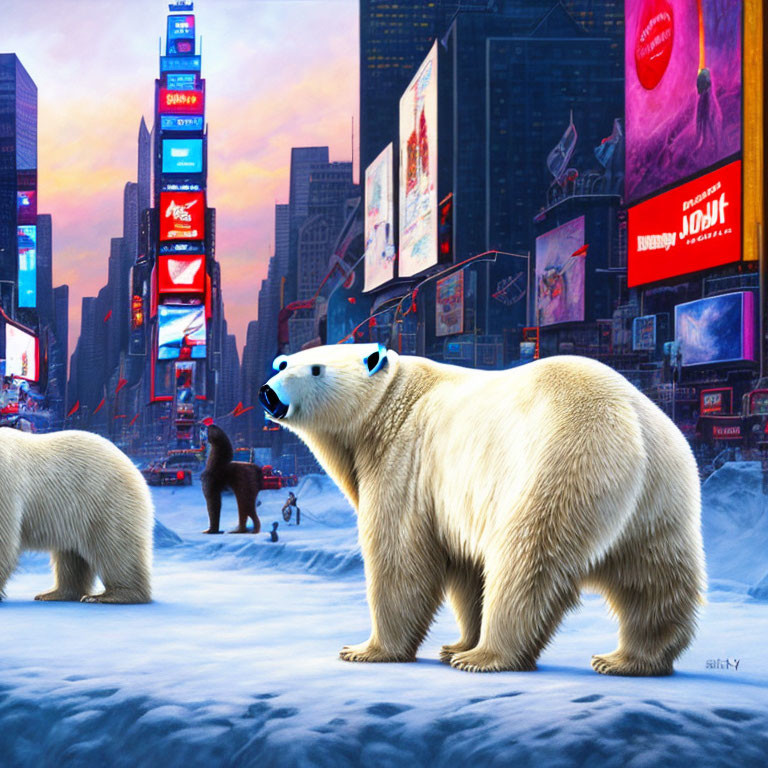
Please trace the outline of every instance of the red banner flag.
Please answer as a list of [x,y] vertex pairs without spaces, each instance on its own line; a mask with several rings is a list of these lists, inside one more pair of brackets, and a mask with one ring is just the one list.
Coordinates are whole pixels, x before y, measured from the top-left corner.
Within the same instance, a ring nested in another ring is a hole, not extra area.
[[132,419],[129,423],[129,426],[133,426],[138,419],[139,417],[139,413],[137,413]]
[[100,402],[97,406],[93,413],[94,415],[99,412],[105,403],[105,398],[102,398]]
[[123,387],[127,384],[127,380],[124,378],[120,378],[116,387],[115,394],[116,395],[118,394]]
[[103,322],[105,323],[111,318],[112,314],[112,310],[110,309],[105,316]]
[[589,245],[590,244],[586,243],[571,254],[571,257],[579,257],[586,256],[588,251]]
[[80,405],[79,400],[77,400],[73,407],[70,410],[67,414],[67,417],[70,417],[79,409]]

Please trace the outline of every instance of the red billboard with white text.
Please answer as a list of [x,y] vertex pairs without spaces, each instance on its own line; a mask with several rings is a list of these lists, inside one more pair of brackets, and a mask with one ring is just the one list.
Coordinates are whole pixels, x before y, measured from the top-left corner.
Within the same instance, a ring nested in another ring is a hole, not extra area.
[[159,266],[158,270],[159,290],[160,294],[197,293],[202,294],[205,289],[205,272],[204,265],[205,255],[200,255],[173,254],[171,255],[159,255],[158,260]]
[[160,192],[160,241],[179,240],[199,240],[204,239],[205,199],[204,192]]
[[628,228],[628,285],[632,287],[715,267],[741,260],[741,161],[736,161],[629,209]]
[[201,90],[170,90],[166,88],[160,88],[159,99],[159,114],[185,114],[202,115],[204,112],[204,92]]

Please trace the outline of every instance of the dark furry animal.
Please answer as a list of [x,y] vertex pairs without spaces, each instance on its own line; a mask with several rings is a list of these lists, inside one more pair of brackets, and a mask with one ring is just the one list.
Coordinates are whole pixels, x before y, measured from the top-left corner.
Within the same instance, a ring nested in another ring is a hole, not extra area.
[[203,533],[210,534],[221,533],[219,529],[221,505],[221,495],[224,488],[230,488],[235,495],[238,508],[238,527],[230,533],[246,533],[248,517],[252,519],[254,524],[253,533],[259,533],[262,528],[256,510],[257,495],[263,486],[261,468],[255,464],[233,461],[233,450],[230,440],[222,429],[212,424],[208,428],[208,438],[210,449],[206,467],[201,476],[202,489],[206,499],[209,518],[209,528]]

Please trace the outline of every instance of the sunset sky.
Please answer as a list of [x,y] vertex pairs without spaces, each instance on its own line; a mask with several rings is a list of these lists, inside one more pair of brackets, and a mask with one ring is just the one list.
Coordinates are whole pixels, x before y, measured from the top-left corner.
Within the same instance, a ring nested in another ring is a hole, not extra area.
[[[329,145],[331,160],[350,160],[352,116],[358,123],[358,0],[194,0],[198,37],[202,37],[202,74],[206,79],[206,118],[209,128],[209,205],[217,209],[217,258],[221,264],[227,319],[241,350],[248,321],[256,318],[259,283],[265,277],[273,238],[274,203],[287,201],[291,146]],[[110,238],[122,235],[122,199],[125,182],[136,180],[138,126],[142,115],[152,129],[154,80],[158,75],[158,38],[164,35],[168,3],[157,0],[0,0],[0,52],[16,53],[38,87],[38,211],[54,216],[54,284],[70,285],[70,353],[79,334],[82,296],[94,295],[106,281]]]

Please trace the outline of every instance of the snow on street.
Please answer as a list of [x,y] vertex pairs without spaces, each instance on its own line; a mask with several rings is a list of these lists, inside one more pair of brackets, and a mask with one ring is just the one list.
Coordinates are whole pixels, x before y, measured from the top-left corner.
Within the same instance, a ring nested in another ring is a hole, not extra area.
[[[348,664],[337,659],[342,645],[365,640],[369,627],[362,563],[357,547],[354,513],[327,478],[311,478],[297,490],[303,525],[286,526],[279,513],[287,491],[262,492],[262,534],[202,536],[207,520],[200,487],[153,489],[157,512],[154,604],[122,606],[34,602],[33,596],[53,584],[46,555],[26,555],[0,606],[4,640],[0,668],[0,766],[329,766],[573,766],[764,766],[768,760],[768,606],[747,593],[768,571],[768,519],[756,466],[727,465],[704,485],[706,542],[711,587],[695,645],[679,660],[675,676],[655,679],[601,677],[591,670],[590,655],[615,649],[616,627],[599,596],[585,595],[582,607],[567,618],[535,672],[471,675],[438,663],[439,646],[458,635],[450,611],[443,609],[415,664]],[[234,497],[224,496],[223,527],[235,524]],[[279,521],[280,543],[266,541],[273,520]]]

